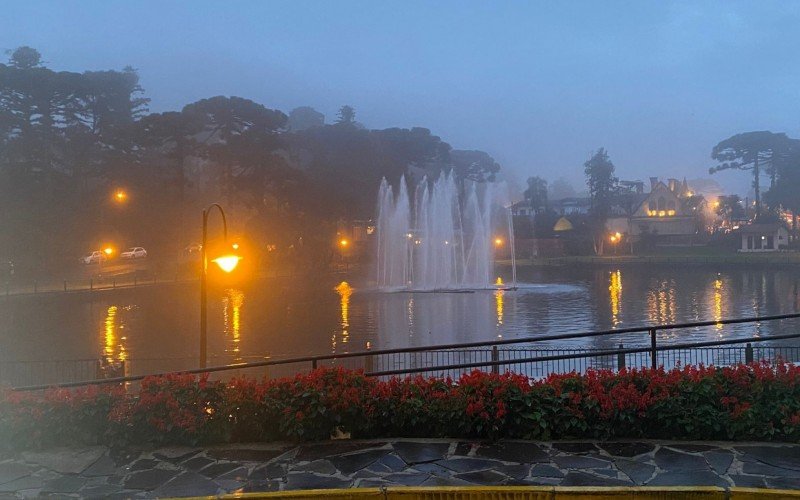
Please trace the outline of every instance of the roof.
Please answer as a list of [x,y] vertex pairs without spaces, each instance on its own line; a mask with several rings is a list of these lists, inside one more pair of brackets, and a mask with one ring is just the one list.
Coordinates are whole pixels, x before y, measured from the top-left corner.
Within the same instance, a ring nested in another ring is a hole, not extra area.
[[562,231],[567,231],[573,229],[573,224],[565,217],[561,217],[556,223],[552,229],[557,232]]
[[780,229],[786,229],[785,225],[779,222],[772,222],[770,223],[755,223],[740,227],[739,231],[743,233],[772,233],[776,232]]

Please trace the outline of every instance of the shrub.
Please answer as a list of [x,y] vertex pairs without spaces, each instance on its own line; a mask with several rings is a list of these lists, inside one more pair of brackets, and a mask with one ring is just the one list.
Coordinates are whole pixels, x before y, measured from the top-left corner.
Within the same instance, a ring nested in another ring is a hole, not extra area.
[[687,366],[670,370],[650,369],[558,374],[537,381],[514,373],[496,374],[474,371],[457,379],[414,377],[378,380],[347,369],[322,369],[284,379],[259,381],[243,378],[220,382],[181,373],[145,379],[135,394],[118,387],[95,386],[73,390],[60,389],[37,393],[2,392],[0,401],[0,446],[19,449],[43,446],[89,444],[203,444],[240,441],[323,440],[340,431],[355,437],[420,437],[556,439],[569,438],[631,438],[781,440],[800,440],[800,370],[795,365],[758,363],[724,368]]

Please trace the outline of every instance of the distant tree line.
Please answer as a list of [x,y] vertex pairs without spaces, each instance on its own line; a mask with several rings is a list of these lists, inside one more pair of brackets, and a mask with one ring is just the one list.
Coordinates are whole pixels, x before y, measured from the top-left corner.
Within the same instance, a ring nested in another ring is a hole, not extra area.
[[[151,246],[162,255],[172,255],[198,238],[196,220],[201,206],[220,200],[250,236],[260,244],[267,241],[285,248],[317,248],[308,253],[323,261],[337,218],[370,218],[373,214],[377,187],[382,176],[395,180],[407,172],[431,176],[452,168],[461,182],[493,180],[501,166],[484,151],[458,151],[425,128],[371,130],[356,122],[356,109],[343,105],[334,124],[325,124],[324,116],[310,107],[299,107],[288,115],[245,98],[218,96],[188,104],[178,111],[151,114],[135,68],[127,67],[120,71],[59,72],[46,67],[35,48],[21,47],[12,52],[7,64],[0,64],[0,259],[11,259],[31,266],[57,269],[105,241]],[[112,192],[124,188],[131,196],[124,207],[114,203]]]

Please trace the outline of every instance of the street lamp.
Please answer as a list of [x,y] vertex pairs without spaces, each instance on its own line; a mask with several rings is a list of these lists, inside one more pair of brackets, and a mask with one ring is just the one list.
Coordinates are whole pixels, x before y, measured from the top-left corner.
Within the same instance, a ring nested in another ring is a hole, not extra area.
[[[211,203],[203,212],[203,226],[202,235],[201,258],[202,267],[201,271],[200,296],[200,368],[206,368],[207,360],[207,272],[208,268],[207,251],[207,234],[208,218],[212,209],[217,208],[222,218],[223,226],[223,241],[227,243],[227,223],[225,214],[223,209],[218,203]],[[241,257],[234,254],[226,254],[211,260],[215,263],[226,273],[230,273],[236,268]]]
[[126,202],[128,198],[128,194],[127,193],[124,189],[120,188],[116,190],[115,191],[113,197],[116,202],[121,204]]

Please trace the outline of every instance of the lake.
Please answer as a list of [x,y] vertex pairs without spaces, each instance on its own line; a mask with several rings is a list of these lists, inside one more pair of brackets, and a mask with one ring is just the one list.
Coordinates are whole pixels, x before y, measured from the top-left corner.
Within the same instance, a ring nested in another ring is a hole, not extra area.
[[[225,364],[258,359],[349,352],[365,350],[524,337],[656,324],[790,313],[800,311],[800,268],[791,266],[754,268],[639,264],[614,268],[580,267],[527,268],[519,270],[519,290],[484,290],[471,293],[380,293],[370,289],[366,279],[325,276],[310,280],[263,280],[243,287],[211,290],[209,300],[209,364]],[[197,366],[199,307],[197,284],[190,284],[68,295],[46,295],[0,299],[0,361],[67,360],[83,359],[131,362],[136,372],[181,369]],[[796,330],[797,319],[778,322],[721,326],[661,332],[659,342],[676,342],[767,335]],[[626,345],[648,342],[643,334],[547,343],[548,347],[610,348],[623,341]]]

